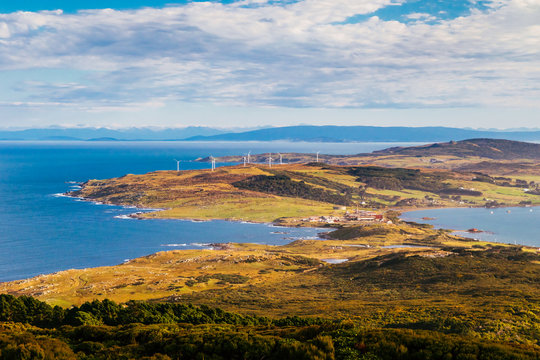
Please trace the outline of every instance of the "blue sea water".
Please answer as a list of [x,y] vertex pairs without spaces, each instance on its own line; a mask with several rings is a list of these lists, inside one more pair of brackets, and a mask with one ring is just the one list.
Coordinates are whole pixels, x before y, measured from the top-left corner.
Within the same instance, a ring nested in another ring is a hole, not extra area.
[[[452,229],[458,235],[482,240],[525,245],[536,247],[540,247],[540,207],[512,207],[510,208],[497,208],[493,209],[479,208],[450,208],[405,212],[401,219],[431,224],[438,228]],[[472,229],[474,228],[484,231],[480,233],[470,233],[465,230]],[[422,217],[434,218],[434,220],[423,220]]]
[[[128,220],[117,217],[136,211],[115,206],[99,205],[54,195],[70,190],[72,181],[81,182],[88,180],[121,176],[128,173],[140,174],[157,170],[176,169],[174,159],[185,160],[181,164],[183,169],[209,168],[209,164],[191,161],[200,157],[244,154],[251,149],[253,154],[265,152],[317,152],[332,154],[352,154],[382,149],[391,146],[405,146],[413,144],[379,143],[329,143],[253,142],[240,143],[176,142],[0,142],[0,281],[8,281],[67,269],[119,264],[125,260],[165,250],[199,248],[201,244],[224,242],[254,242],[278,245],[287,243],[296,238],[317,237],[318,229],[278,229],[262,224],[245,224],[223,221],[197,222],[174,220]],[[288,234],[280,234],[282,230]]]

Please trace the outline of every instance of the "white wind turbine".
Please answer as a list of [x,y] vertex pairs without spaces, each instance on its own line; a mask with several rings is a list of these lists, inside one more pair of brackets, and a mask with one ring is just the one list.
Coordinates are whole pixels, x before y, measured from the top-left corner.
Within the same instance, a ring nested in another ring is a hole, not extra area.
[[243,156],[243,166],[246,167],[246,165],[247,157],[245,156]]
[[282,160],[282,154],[280,153],[278,153],[279,157],[279,161],[280,165],[283,165],[283,160],[282,162],[283,158]]
[[251,154],[251,150],[250,150],[247,155],[247,163],[249,164],[251,161],[251,157],[250,159]]
[[317,151],[316,156],[316,162],[319,162],[319,155],[320,151]]
[[211,170],[214,171],[215,169],[215,165],[216,161],[215,159],[211,154],[210,158],[211,162]]
[[173,160],[176,161],[177,165],[177,172],[181,171],[180,170],[180,166],[179,166],[181,161],[176,159]]
[[273,160],[272,155],[270,152],[268,159],[268,163],[270,168],[272,167],[272,162]]

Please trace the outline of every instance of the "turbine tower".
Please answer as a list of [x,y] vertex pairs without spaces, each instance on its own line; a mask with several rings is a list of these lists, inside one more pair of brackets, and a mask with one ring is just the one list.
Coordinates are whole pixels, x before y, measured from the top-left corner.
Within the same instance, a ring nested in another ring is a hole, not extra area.
[[181,160],[174,159],[175,162],[176,160],[177,166],[177,172],[181,171],[180,170],[180,165],[179,167],[180,161]]
[[319,162],[319,155],[320,151],[317,151],[316,156],[316,162]]
[[247,155],[247,163],[249,164],[251,161],[251,157],[250,159],[251,154],[251,150],[250,150]]
[[216,161],[214,157],[211,154],[210,158],[211,162],[211,171],[214,171],[215,169],[215,165]]
[[279,157],[279,161],[280,165],[283,165],[282,156],[282,154],[280,153],[278,153]]
[[246,167],[246,165],[247,157],[245,156],[243,156],[243,166]]
[[270,168],[272,167],[272,159],[273,161],[272,156],[272,155],[270,152],[268,159],[268,163]]

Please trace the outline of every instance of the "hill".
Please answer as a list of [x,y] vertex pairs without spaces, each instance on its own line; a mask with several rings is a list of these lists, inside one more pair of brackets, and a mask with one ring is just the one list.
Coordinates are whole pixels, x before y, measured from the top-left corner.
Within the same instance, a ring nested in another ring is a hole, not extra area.
[[540,159],[540,144],[498,139],[479,138],[460,141],[452,141],[444,143],[437,143],[428,145],[411,147],[396,147],[373,152],[373,156],[388,155],[421,156],[437,156],[478,157],[501,160],[528,159]]
[[488,131],[443,127],[387,127],[365,126],[289,126],[263,129],[236,133],[228,133],[209,136],[196,136],[186,139],[200,141],[274,141],[278,140],[324,142],[425,142],[459,140],[474,138],[487,138],[521,140],[540,140],[540,131]]
[[[409,147],[394,147],[370,153],[362,153],[354,155],[336,155],[318,154],[319,161],[326,164],[346,166],[371,165],[398,168],[423,168],[473,172],[480,172],[498,177],[533,176],[540,176],[540,167],[537,162],[540,157],[540,144],[498,139],[477,138],[459,141],[454,141]],[[316,160],[316,155],[312,153],[291,153],[281,152],[283,164],[308,163]],[[219,163],[243,163],[242,155],[215,158]],[[253,163],[267,164],[269,153],[253,154],[249,157]],[[210,158],[201,158],[196,161],[209,162]],[[274,155],[274,164],[278,157]]]

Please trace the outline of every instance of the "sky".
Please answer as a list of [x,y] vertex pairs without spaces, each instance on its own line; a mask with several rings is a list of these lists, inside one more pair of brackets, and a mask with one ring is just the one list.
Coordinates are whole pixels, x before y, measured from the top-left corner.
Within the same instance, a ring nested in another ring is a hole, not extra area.
[[189,126],[237,127],[280,126],[299,124],[442,126],[485,128],[540,128],[540,0],[238,0],[216,1],[106,0],[19,0],[0,3],[0,128],[107,126],[115,128],[138,126],[180,127]]

